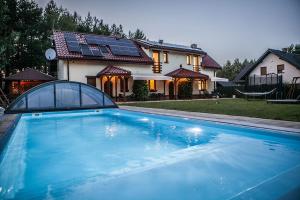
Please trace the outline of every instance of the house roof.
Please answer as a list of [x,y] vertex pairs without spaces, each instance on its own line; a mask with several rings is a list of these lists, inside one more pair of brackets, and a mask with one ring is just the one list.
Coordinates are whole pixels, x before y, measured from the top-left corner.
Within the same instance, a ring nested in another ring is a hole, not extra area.
[[167,43],[162,42],[162,43],[154,41],[146,40],[137,40],[137,43],[144,47],[151,48],[166,50],[170,50],[182,52],[197,54],[201,55],[205,55],[207,53],[200,48],[193,48],[188,46],[175,44]]
[[249,65],[243,68],[237,76],[235,77],[234,82],[238,82],[245,78],[255,67],[263,61],[265,57],[271,53],[272,53],[280,58],[280,59],[285,61],[296,67],[296,68],[300,70],[300,55],[295,54],[273,49],[268,49],[253,65]]
[[201,66],[205,68],[221,69],[221,67],[212,57],[207,54],[202,58],[202,61]]
[[165,75],[166,76],[172,77],[175,78],[192,78],[202,79],[206,79],[210,78],[206,75],[199,72],[197,72],[190,70],[180,67],[180,68],[170,72]]
[[151,58],[145,54],[145,53],[134,41],[126,39],[122,39],[122,40],[127,41],[131,41],[138,50],[140,56],[119,56],[112,54],[111,50],[109,45],[102,45],[107,47],[108,51],[107,53],[103,53],[103,56],[93,57],[89,56],[85,56],[80,53],[76,52],[70,52],[68,49],[67,44],[65,38],[65,34],[74,34],[77,41],[81,44],[86,44],[90,50],[94,50],[98,48],[98,45],[95,45],[87,44],[86,37],[101,37],[102,40],[113,40],[117,41],[119,38],[114,37],[110,36],[104,36],[74,32],[54,31],[53,33],[53,37],[55,48],[57,54],[57,58],[59,59],[86,60],[99,60],[117,62],[125,62],[145,64],[152,64],[153,62]]
[[51,76],[41,72],[33,69],[31,68],[27,68],[23,71],[21,71],[17,73],[12,75],[5,78],[5,80],[10,81],[16,81],[27,80],[44,81],[49,81],[56,80],[55,78]]
[[116,67],[111,65],[109,66],[108,66],[102,70],[97,74],[97,78],[98,77],[105,75],[120,76],[130,76],[131,74],[131,72],[127,70],[123,69],[119,67]]

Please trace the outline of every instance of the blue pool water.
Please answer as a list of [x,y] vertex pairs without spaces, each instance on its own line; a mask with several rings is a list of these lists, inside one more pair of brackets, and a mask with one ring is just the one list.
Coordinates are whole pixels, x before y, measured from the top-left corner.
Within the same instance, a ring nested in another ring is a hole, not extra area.
[[98,111],[87,111],[43,113],[39,116],[24,113],[20,120],[0,158],[0,199],[148,199],[250,199],[276,199],[299,189],[300,185],[300,141],[299,137],[285,135],[277,132],[182,118],[162,116],[114,109],[106,109]]

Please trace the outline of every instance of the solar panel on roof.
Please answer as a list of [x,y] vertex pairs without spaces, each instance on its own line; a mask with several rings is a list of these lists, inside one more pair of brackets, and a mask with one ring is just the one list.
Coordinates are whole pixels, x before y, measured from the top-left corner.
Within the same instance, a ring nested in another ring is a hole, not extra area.
[[76,41],[68,41],[66,42],[67,46],[69,52],[76,52],[80,53],[81,51],[79,45],[80,44]]
[[93,49],[91,50],[93,54],[93,56],[98,57],[102,57],[103,55],[99,49],[97,48],[98,49]]
[[130,56],[140,56],[140,54],[137,48],[135,48],[120,46],[110,45],[110,48],[113,54],[115,55]]
[[77,39],[74,33],[64,33],[64,37],[67,42],[70,41],[77,41]]
[[100,49],[102,53],[109,53],[108,49],[106,48],[108,47],[103,46],[99,46],[99,50]]
[[87,56],[93,56],[93,52],[92,52],[87,44],[81,44],[81,51],[82,55]]

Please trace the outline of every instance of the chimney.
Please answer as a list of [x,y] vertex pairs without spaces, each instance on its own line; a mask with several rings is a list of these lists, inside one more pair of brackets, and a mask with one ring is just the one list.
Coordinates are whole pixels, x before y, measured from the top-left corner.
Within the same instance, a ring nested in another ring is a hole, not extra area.
[[191,43],[191,48],[197,48],[197,44],[193,43],[192,45]]
[[163,40],[161,39],[160,38],[158,42],[160,43],[158,44],[163,44]]

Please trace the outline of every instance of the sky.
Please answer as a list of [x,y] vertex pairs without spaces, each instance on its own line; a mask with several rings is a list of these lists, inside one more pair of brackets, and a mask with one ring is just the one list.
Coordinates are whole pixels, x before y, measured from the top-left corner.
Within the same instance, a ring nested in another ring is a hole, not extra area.
[[[157,40],[162,39],[166,42],[178,44],[189,45],[195,43],[222,65],[228,60],[241,59],[257,59],[269,48],[280,49],[291,44],[300,43],[300,0],[210,0],[102,0],[55,0],[58,6],[62,6],[72,12],[77,11],[82,17],[86,16],[89,11],[93,16],[103,19],[105,23],[111,24],[113,23],[122,24],[126,32],[139,28],[144,31],[148,39],[153,40]],[[49,0],[35,0],[39,5],[44,7]]]

